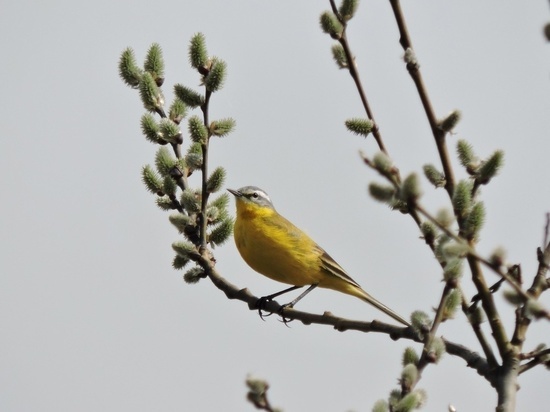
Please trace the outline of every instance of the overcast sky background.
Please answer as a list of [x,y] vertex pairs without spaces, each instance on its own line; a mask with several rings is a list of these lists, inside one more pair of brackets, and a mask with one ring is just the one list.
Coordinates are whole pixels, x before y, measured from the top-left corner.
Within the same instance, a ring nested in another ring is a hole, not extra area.
[[[318,15],[330,6],[328,1],[309,2],[248,0],[230,1],[22,1],[3,2],[0,23],[2,92],[0,96],[0,171],[3,199],[0,220],[0,409],[4,411],[151,411],[248,411],[244,381],[249,373],[269,380],[271,401],[286,411],[370,411],[374,402],[396,388],[402,351],[410,341],[393,342],[385,335],[337,332],[327,327],[291,324],[289,329],[272,317],[263,322],[241,302],[227,300],[208,280],[188,286],[171,266],[171,244],[179,236],[140,181],[140,167],[153,161],[156,148],[140,135],[139,120],[144,111],[137,94],[118,79],[117,63],[122,49],[132,46],[140,63],[152,42],[162,45],[166,64],[165,96],[170,103],[174,82],[199,88],[198,75],[188,66],[187,49],[190,37],[199,30],[206,35],[208,51],[228,62],[226,87],[212,97],[211,118],[233,117],[237,122],[236,132],[211,144],[211,167],[223,165],[228,173],[226,188],[257,184],[269,193],[279,211],[314,237],[366,290],[404,316],[418,309],[430,312],[442,292],[441,272],[410,218],[390,210],[367,196],[367,183],[381,179],[359,161],[358,149],[375,154],[375,145],[344,130],[344,119],[364,115],[350,75],[337,69],[329,53],[333,41],[318,28]],[[486,255],[498,245],[507,249],[510,262],[522,264],[525,281],[531,283],[550,200],[547,177],[550,148],[550,49],[541,32],[550,17],[547,1],[402,1],[420,66],[438,116],[458,107],[464,116],[448,143],[453,151],[457,138],[468,139],[481,157],[500,149],[505,151],[505,169],[481,194],[489,213],[478,250]],[[403,64],[397,29],[388,1],[363,1],[348,33],[369,98],[390,154],[404,175],[438,159],[435,146],[415,90]],[[419,386],[429,392],[425,411],[443,411],[452,403],[459,411],[495,409],[496,395],[490,386],[460,359],[446,355],[438,366],[427,367]],[[256,274],[244,264],[232,241],[215,250],[219,270],[229,281],[260,296],[278,291],[283,286]],[[299,309],[320,313],[326,310],[356,319],[388,319],[356,298],[318,289],[300,304]],[[549,404],[548,371],[540,367],[521,376],[517,410],[539,410],[542,403]],[[442,325],[440,334],[481,351],[461,313],[455,321]],[[423,178],[424,203],[433,213],[447,202]],[[525,351],[548,339],[548,322],[531,327]],[[499,299],[508,332],[512,332],[513,310]],[[457,165],[457,178],[466,177]],[[488,271],[488,282],[498,280]],[[465,281],[466,293],[475,293]]]

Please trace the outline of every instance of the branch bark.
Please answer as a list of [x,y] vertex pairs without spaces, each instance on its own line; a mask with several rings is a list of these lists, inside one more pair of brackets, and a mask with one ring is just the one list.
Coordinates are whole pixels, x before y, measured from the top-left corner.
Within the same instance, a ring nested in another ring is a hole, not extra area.
[[[298,320],[305,325],[317,324],[322,325],[328,325],[341,332],[353,330],[365,333],[382,333],[387,335],[393,340],[405,339],[420,343],[424,341],[424,337],[412,328],[391,325],[374,320],[370,322],[364,321],[352,320],[336,316],[329,312],[321,314],[315,314],[287,308],[282,312],[283,307],[275,301],[268,301],[264,307],[264,311],[276,314],[282,313],[287,320]],[[239,288],[222,277],[215,267],[215,260],[208,249],[192,257],[204,270],[206,274],[215,286],[225,294],[228,299],[241,301],[247,304],[250,310],[258,310],[257,305],[260,298],[255,296],[246,288]],[[463,345],[444,339],[447,353],[461,358],[466,362],[467,366],[473,369],[493,386],[495,385],[495,377],[487,360],[477,353]]]

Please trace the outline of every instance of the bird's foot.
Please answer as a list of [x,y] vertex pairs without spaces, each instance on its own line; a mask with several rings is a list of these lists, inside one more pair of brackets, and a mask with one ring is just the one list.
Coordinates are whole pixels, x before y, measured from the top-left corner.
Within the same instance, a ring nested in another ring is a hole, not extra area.
[[285,317],[284,313],[285,309],[292,309],[293,307],[293,302],[292,302],[282,305],[281,305],[281,306],[277,312],[280,317],[281,317],[280,321],[285,324],[285,326],[289,327],[288,324],[289,323],[293,321],[295,319],[290,319]]
[[270,316],[274,313],[272,312],[267,312],[265,311],[265,307],[268,302],[272,301],[272,297],[270,296],[263,296],[258,299],[256,303],[256,308],[258,309],[258,313],[260,317],[264,322],[266,317]]
[[[260,298],[259,298],[255,305],[258,310],[258,313],[261,319],[265,321],[265,317],[271,316],[275,312],[271,312],[264,310],[267,303],[273,301],[273,296],[265,296]],[[286,304],[279,306],[281,307],[277,310],[277,314],[281,317],[280,321],[286,325],[294,319],[290,319],[284,316],[285,309],[291,309],[295,305],[291,302]]]

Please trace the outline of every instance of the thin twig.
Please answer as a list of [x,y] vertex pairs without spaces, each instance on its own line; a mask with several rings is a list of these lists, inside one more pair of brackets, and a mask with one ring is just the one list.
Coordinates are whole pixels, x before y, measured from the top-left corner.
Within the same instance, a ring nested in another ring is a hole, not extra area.
[[341,17],[334,0],[330,0],[331,7],[333,12],[338,18],[343,27],[343,31],[339,41],[343,48],[346,56],[348,70],[355,83],[357,89],[367,116],[374,124],[372,131],[373,136],[375,139],[380,150],[385,153],[388,153],[385,147],[377,122],[375,121],[374,114],[368,102],[364,88],[361,81],[354,55],[351,51],[347,37],[346,31],[347,27],[347,22]]
[[510,343],[494,302],[493,296],[486,283],[479,264],[479,260],[471,255],[468,255],[467,260],[470,270],[472,276],[472,280],[477,290],[481,297],[481,303],[485,312],[500,354],[503,359],[507,356],[510,350]]
[[[209,194],[207,189],[208,171],[208,155],[210,132],[208,132],[208,135],[205,141],[201,143],[202,153],[202,163],[201,167],[202,181],[202,186],[201,191],[202,195],[201,199],[200,226],[200,251],[206,250],[207,245],[206,234],[207,223],[206,212]],[[203,114],[203,121],[205,126],[209,131],[209,103],[212,91],[206,90],[204,103],[201,107]]]
[[[532,360],[520,366],[519,375],[527,371],[540,364],[546,364],[548,367],[549,363],[548,357],[550,354],[550,349],[545,349],[545,350],[533,352],[532,356]],[[525,359],[525,357],[521,356],[519,357]]]
[[[489,268],[509,283],[517,293],[521,295],[523,299],[528,300],[534,298],[528,292],[524,291],[514,278],[507,273],[501,270],[485,258],[479,255],[470,244],[467,254],[474,258],[485,266]],[[428,212],[421,206],[417,204],[416,208],[420,214],[421,214],[433,223],[448,236],[455,241],[466,245],[465,240],[438,222],[437,219]]]
[[539,358],[536,358],[520,366],[518,373],[518,375],[520,375],[525,372],[526,372],[536,366],[540,365],[542,362],[543,361]]
[[538,298],[542,293],[548,289],[548,279],[546,278],[548,271],[550,267],[550,242],[546,244],[544,251],[537,249],[537,256],[539,265],[532,285],[528,291],[532,294],[534,298]]
[[[528,290],[535,300],[538,299],[543,292],[548,289],[548,283],[546,277],[549,268],[550,258],[550,243],[547,243],[543,252],[539,247],[537,250],[537,256],[539,265],[531,287]],[[525,304],[522,309],[519,311],[513,336],[512,343],[521,350],[523,343],[525,340],[528,328],[531,322],[531,317],[528,313],[528,308]]]
[[480,322],[473,322],[471,316],[468,316],[472,310],[472,308],[467,301],[464,293],[460,287],[459,288],[462,296],[461,303],[463,312],[465,313],[480,344],[487,360],[489,366],[493,368],[498,367],[498,361],[495,356],[491,347],[485,335],[482,330]]
[[[188,188],[187,176],[188,178],[188,171],[186,170],[183,171],[178,169],[180,171],[177,173],[182,175],[176,176],[175,173],[172,177],[178,186],[182,191]],[[171,143],[170,146],[171,146],[175,156],[177,159],[181,159],[181,143]],[[173,204],[175,209],[181,213],[185,213],[184,209],[180,205],[179,201],[177,201],[173,195],[170,198]],[[167,116],[163,108],[157,108],[156,112],[162,119],[167,118]]]
[[[433,134],[445,176],[446,181],[445,188],[451,198],[454,192],[454,175],[451,164],[450,157],[447,150],[445,137],[446,133],[439,127],[439,123],[434,111],[420,71],[418,63],[408,63],[407,68],[416,87],[423,106]],[[413,51],[413,48],[399,0],[389,0],[397,23],[400,34],[400,43],[405,53],[408,50]]]
[[527,353],[521,354],[519,355],[519,359],[522,360],[529,359],[546,356],[546,355],[550,355],[550,348],[545,348],[547,349],[539,350],[535,350]]
[[444,319],[445,303],[450,293],[454,288],[449,281],[447,282],[441,295],[440,302],[437,308],[435,317],[429,332],[425,337],[423,351],[417,366],[419,373],[417,382],[414,382],[410,389],[413,389],[416,384],[421,378],[421,374],[427,365],[435,361],[431,358],[430,349],[437,332],[438,328]]

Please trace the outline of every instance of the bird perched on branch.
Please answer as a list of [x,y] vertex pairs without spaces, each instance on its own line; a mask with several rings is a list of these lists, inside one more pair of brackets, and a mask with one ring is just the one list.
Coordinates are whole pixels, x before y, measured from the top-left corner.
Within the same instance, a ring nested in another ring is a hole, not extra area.
[[292,307],[309,292],[317,287],[328,288],[360,298],[404,325],[411,326],[406,320],[362,289],[331,256],[306,234],[276,211],[267,193],[258,187],[248,186],[236,190],[228,189],[236,198],[237,215],[234,228],[234,236],[237,248],[245,261],[252,269],[274,280],[294,286],[264,298],[270,300],[282,294],[306,286],[310,287],[285,307]]

